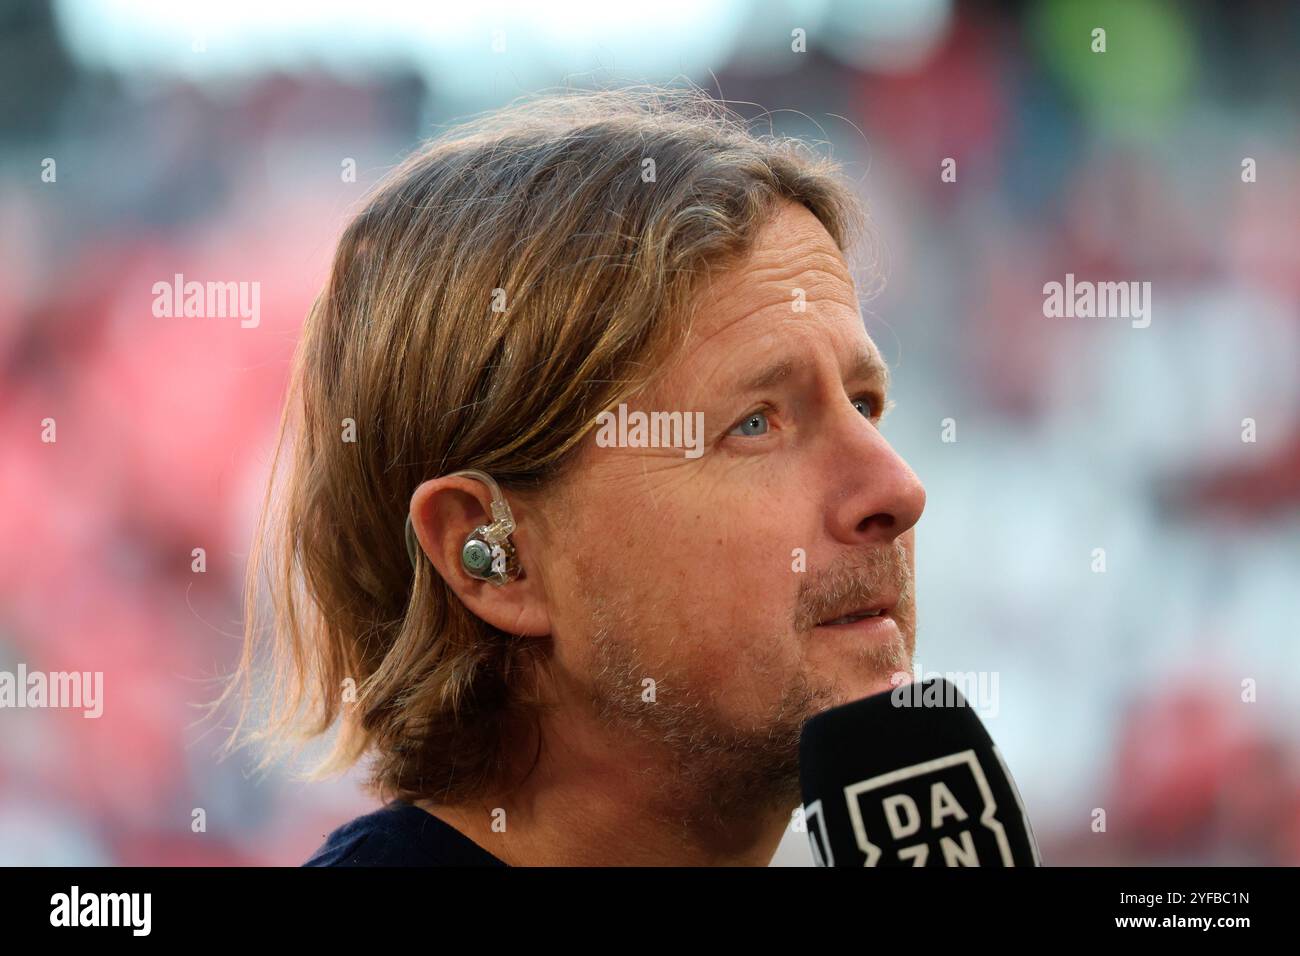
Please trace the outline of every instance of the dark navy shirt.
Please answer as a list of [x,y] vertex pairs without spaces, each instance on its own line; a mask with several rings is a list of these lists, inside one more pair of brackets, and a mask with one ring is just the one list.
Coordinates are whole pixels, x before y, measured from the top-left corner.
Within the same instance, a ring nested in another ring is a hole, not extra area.
[[303,866],[317,867],[332,866],[503,866],[507,865],[446,823],[421,808],[403,801],[394,801],[377,810],[358,817],[334,830]]

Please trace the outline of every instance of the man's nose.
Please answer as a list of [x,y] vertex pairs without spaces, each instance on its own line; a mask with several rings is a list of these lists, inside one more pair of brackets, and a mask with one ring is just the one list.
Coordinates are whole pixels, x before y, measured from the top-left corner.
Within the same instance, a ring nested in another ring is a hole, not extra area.
[[920,480],[874,425],[863,420],[859,413],[853,412],[857,417],[856,424],[839,426],[840,452],[833,460],[839,496],[834,505],[832,517],[832,534],[847,544],[888,544],[914,526],[918,521],[925,506],[926,494]]

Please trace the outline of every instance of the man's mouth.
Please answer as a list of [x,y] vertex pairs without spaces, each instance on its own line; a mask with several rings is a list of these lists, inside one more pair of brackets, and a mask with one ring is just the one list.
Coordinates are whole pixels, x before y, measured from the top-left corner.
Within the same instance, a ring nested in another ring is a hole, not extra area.
[[877,604],[851,609],[836,609],[835,616],[825,618],[817,623],[817,627],[828,626],[834,626],[854,623],[863,620],[888,616],[893,606],[893,602],[882,602]]
[[877,617],[886,613],[882,608],[875,611],[851,614],[825,621],[820,622],[818,626],[842,624],[851,623],[855,621],[870,617]]

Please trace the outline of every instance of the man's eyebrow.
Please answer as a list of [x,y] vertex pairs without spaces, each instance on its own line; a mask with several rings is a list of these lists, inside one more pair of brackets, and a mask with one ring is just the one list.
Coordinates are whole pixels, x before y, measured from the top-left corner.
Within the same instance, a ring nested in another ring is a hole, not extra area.
[[[770,388],[782,382],[794,373],[797,364],[791,358],[780,358],[736,383],[730,391],[739,394],[745,394]],[[875,352],[864,348],[856,353],[845,375],[846,379],[863,379],[877,381],[883,394],[889,390],[890,374],[888,367]]]
[[878,382],[882,393],[887,393],[890,387],[891,379],[890,370],[879,354],[874,351],[863,348],[857,352],[846,374],[847,379],[864,379]]
[[788,358],[782,358],[770,364],[736,384],[732,391],[741,394],[767,389],[780,383],[792,375],[795,368],[794,362]]

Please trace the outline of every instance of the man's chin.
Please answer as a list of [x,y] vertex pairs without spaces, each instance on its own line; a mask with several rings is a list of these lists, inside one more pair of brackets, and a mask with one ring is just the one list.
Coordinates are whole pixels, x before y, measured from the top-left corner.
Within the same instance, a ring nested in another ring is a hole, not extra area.
[[896,687],[890,676],[880,677],[864,682],[845,700],[840,703],[847,703],[879,694],[892,692]]
[[815,713],[820,713],[882,692],[891,691],[893,687],[888,680],[871,679],[867,680],[850,677],[835,682],[829,693],[820,703]]
[[864,667],[859,661],[856,666],[846,665],[838,669],[833,678],[825,683],[831,703],[823,709],[828,709],[882,693],[892,692],[896,688],[900,673],[906,673],[910,681],[913,668],[912,655],[905,654],[890,662],[874,661],[870,667]]

